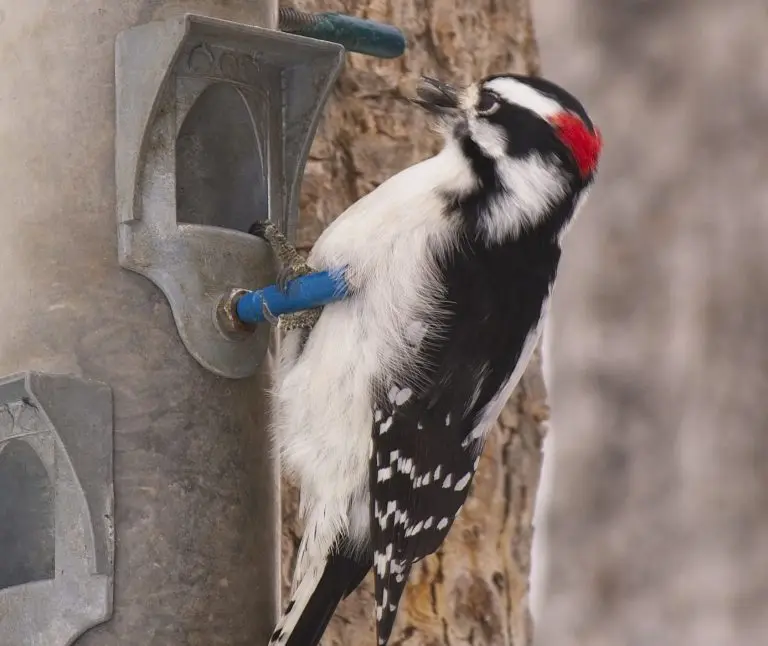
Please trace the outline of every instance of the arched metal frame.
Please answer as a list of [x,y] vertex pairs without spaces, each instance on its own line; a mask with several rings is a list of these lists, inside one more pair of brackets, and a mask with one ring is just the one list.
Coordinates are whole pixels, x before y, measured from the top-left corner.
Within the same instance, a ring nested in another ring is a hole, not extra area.
[[[0,452],[11,443],[24,442],[42,465],[53,492],[50,525],[54,555],[43,553],[30,556],[35,559],[52,557],[55,564],[52,577],[25,581],[0,589],[0,602],[3,644],[26,644],[33,635],[36,643],[66,644],[89,628],[107,619],[112,612],[112,580],[114,564],[112,393],[108,387],[100,383],[67,376],[26,373],[0,379]],[[13,549],[39,550],[42,546],[31,543]],[[13,564],[0,558],[0,570]],[[0,553],[8,552],[0,544]]]
[[[331,43],[199,16],[187,15],[181,18],[142,25],[119,34],[116,50],[117,120],[116,158],[120,264],[149,278],[158,285],[169,301],[183,343],[199,363],[220,376],[242,379],[257,372],[268,347],[269,333],[267,325],[234,338],[216,325],[216,309],[222,297],[235,288],[255,289],[273,283],[275,275],[270,252],[264,243],[241,230],[179,222],[177,210],[177,138],[188,115],[206,91],[220,83],[236,88],[251,115],[259,153],[266,169],[265,194],[259,201],[268,205],[266,213],[253,213],[252,221],[268,218],[290,235],[296,225],[299,191],[305,163],[324,103],[343,64],[343,47]],[[211,121],[226,121],[228,114],[210,114]],[[227,218],[226,214],[206,213],[204,219]]]

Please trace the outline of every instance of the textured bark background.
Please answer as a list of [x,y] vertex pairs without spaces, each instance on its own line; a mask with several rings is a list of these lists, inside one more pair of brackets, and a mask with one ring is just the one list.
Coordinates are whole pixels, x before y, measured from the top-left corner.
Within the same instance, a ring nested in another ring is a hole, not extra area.
[[550,565],[537,639],[544,646],[760,646],[768,643],[768,231],[768,7],[765,0],[536,0],[536,23],[546,73],[567,84],[584,99],[604,131],[605,149],[599,181],[567,247],[553,306],[551,404],[557,450],[549,527]]
[[[505,71],[530,72],[538,68],[528,0],[367,0],[361,1],[313,0],[293,3],[298,9],[335,10],[396,24],[408,35],[408,51],[402,59],[383,61],[352,54],[347,57],[346,70],[337,85],[312,150],[304,181],[299,243],[308,248],[324,227],[350,204],[396,172],[436,152],[439,141],[429,130],[426,116],[403,100],[403,93],[417,75],[423,73],[464,83],[489,73]],[[413,570],[391,645],[471,644],[478,646],[529,644],[532,635],[527,600],[533,508],[540,467],[540,451],[547,412],[538,356],[490,437],[471,496],[443,549]],[[372,577],[342,604],[326,633],[324,646],[374,644]],[[301,531],[296,515],[296,490],[284,482],[283,582],[287,590]]]

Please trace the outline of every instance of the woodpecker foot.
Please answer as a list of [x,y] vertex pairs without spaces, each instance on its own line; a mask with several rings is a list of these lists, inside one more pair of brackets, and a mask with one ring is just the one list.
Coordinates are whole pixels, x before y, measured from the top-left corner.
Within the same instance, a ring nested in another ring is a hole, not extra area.
[[279,318],[278,328],[282,331],[288,331],[298,329],[306,329],[311,330],[317,322],[323,309],[321,308],[314,308],[312,309],[290,314],[282,315]]

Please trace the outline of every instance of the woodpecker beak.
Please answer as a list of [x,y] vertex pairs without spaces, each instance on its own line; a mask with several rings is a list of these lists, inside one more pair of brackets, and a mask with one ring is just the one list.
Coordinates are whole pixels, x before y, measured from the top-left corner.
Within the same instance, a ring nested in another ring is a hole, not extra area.
[[416,90],[417,97],[410,100],[431,113],[439,115],[450,115],[458,111],[460,107],[459,94],[455,88],[449,85],[432,78],[422,76]]

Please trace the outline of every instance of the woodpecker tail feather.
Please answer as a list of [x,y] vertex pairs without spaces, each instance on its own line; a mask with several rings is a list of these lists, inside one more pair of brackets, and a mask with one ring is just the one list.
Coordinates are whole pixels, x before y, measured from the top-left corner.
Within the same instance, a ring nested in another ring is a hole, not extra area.
[[356,557],[335,551],[318,567],[310,567],[296,589],[269,642],[270,646],[317,646],[338,604],[362,582],[372,564],[368,555]]

